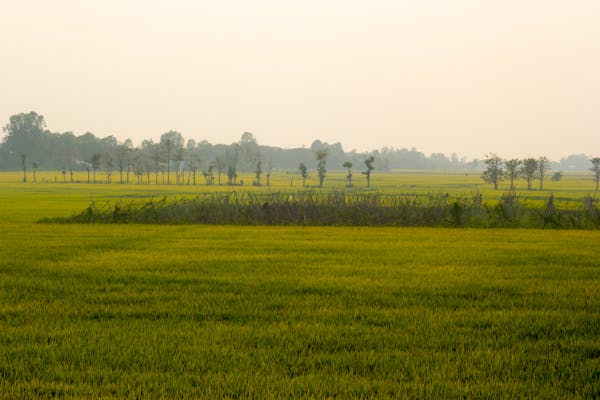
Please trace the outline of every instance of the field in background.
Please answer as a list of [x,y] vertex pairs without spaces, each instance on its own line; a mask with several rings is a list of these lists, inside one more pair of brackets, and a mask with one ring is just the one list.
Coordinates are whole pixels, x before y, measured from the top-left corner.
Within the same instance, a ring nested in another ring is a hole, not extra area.
[[[0,181],[0,398],[41,397],[255,397],[259,398],[338,397],[476,397],[595,398],[600,393],[600,231],[494,229],[256,227],[121,225],[56,225],[35,223],[41,217],[69,215],[86,207],[90,201],[170,195],[192,195],[205,190],[230,191],[231,187],[29,183],[19,183],[19,173],[2,173]],[[378,190],[466,193],[478,190],[488,199],[499,195],[477,177],[460,174],[424,174],[414,173],[377,175],[372,183]],[[566,176],[562,182],[547,184],[548,192],[532,191],[531,196],[581,197],[592,192],[590,176]],[[289,175],[273,176],[273,191],[289,187]],[[342,189],[345,175],[339,174],[325,184]],[[266,190],[244,186],[234,190]],[[294,177],[295,190],[301,181]]]
[[[80,212],[87,207],[92,199],[100,204],[104,201],[133,198],[192,196],[202,193],[218,191],[224,192],[237,191],[293,191],[302,190],[302,180],[297,174],[277,173],[272,174],[270,187],[263,186],[257,187],[251,185],[253,176],[249,174],[241,174],[239,179],[247,183],[243,186],[225,186],[226,176],[222,177],[223,185],[204,185],[198,177],[198,185],[154,184],[118,184],[118,175],[113,175],[113,184],[61,183],[62,173],[57,172],[38,172],[38,183],[33,183],[28,173],[29,182],[22,183],[22,172],[0,172],[0,207],[4,206],[11,211],[0,216],[5,221],[34,221],[46,217],[64,217]],[[455,196],[464,196],[469,197],[480,192],[484,201],[497,200],[509,191],[507,183],[503,182],[498,190],[493,190],[492,185],[483,182],[479,173],[452,172],[442,173],[434,173],[422,171],[403,171],[392,173],[378,173],[373,176],[372,189],[384,193],[414,194],[445,193]],[[580,199],[588,195],[596,196],[592,176],[585,172],[566,174],[560,182],[552,182],[549,178],[545,182],[543,191],[537,190],[537,184],[532,191],[526,191],[526,184],[522,179],[517,182],[517,193],[522,200],[535,202],[547,200],[551,193],[560,204],[561,199]],[[345,190],[345,173],[329,173],[323,191]],[[364,177],[355,171],[353,191],[369,190],[365,187]],[[87,174],[81,171],[74,173],[74,181],[87,182]],[[308,189],[316,189],[317,182],[313,172],[312,179],[307,180]],[[104,173],[98,173],[98,181],[104,179]],[[54,177],[59,181],[54,184]]]

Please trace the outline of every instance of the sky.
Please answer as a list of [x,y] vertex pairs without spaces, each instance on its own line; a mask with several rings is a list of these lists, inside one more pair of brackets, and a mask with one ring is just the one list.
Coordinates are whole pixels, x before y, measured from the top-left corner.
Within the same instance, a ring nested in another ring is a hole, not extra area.
[[174,129],[185,137],[222,144],[238,141],[244,131],[252,132],[260,144],[287,147],[309,146],[316,138],[330,143],[341,142],[346,150],[364,151],[385,147],[417,149],[429,155],[434,151],[480,159],[491,152],[507,158],[545,155],[554,160],[576,152],[600,157],[600,0],[301,0],[227,0],[213,1],[191,0],[0,0],[0,125],[5,125],[11,115],[32,110],[44,116],[50,131],[82,134],[89,131],[100,137],[114,135],[121,141],[131,137],[135,144]]

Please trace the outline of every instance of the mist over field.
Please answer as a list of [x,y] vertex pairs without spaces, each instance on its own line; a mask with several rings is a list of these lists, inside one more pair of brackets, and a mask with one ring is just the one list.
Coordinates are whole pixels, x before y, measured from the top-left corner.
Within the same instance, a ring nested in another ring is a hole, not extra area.
[[598,0],[430,0],[426,1],[286,0],[126,0],[19,0],[0,4],[0,400],[47,398],[257,398],[498,399],[503,398],[600,399],[600,14]]

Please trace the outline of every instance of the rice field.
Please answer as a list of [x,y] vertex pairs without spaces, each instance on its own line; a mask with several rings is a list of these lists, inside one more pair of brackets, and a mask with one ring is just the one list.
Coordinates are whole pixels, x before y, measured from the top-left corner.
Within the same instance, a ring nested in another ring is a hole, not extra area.
[[[600,390],[600,231],[367,227],[305,227],[184,225],[73,225],[36,223],[43,217],[68,216],[87,207],[91,197],[97,201],[167,195],[192,196],[207,190],[231,190],[225,187],[99,184],[19,183],[17,174],[0,174],[0,382],[0,398],[465,398],[599,398]],[[387,174],[380,190],[430,192],[440,182],[439,192],[470,193],[476,183],[483,196],[494,199],[495,193],[468,175]],[[578,198],[589,194],[587,176],[572,176],[547,188],[557,196]],[[290,180],[286,175],[273,177],[274,190],[284,190]],[[267,190],[244,186],[235,190]]]

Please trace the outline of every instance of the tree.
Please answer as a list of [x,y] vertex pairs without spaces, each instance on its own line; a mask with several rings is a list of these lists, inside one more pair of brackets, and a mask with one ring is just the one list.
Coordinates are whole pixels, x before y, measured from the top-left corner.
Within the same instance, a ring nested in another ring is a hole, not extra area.
[[550,169],[550,163],[547,157],[543,156],[538,159],[538,172],[540,183],[540,190],[543,190],[543,182],[546,175]]
[[106,171],[107,181],[107,183],[112,183],[112,176],[113,160],[112,155],[108,152],[106,152],[103,158]]
[[343,167],[347,169],[347,174],[346,178],[348,183],[347,186],[348,187],[352,187],[352,173],[351,169],[353,165],[352,162],[348,161],[346,161],[345,163],[344,161]]
[[552,175],[551,181],[557,182],[561,180],[563,175],[562,172],[558,171]]
[[261,182],[262,166],[262,162],[259,160],[256,164],[255,174],[256,178],[256,184],[257,186],[261,186]]
[[227,171],[228,181],[228,185],[235,185],[236,183],[237,174],[235,165],[229,165]]
[[270,187],[270,178],[272,171],[272,161],[270,158],[267,164],[266,175],[266,186],[269,187]]
[[533,158],[528,158],[523,160],[520,169],[520,173],[523,178],[527,180],[527,189],[530,190],[532,189],[532,185],[533,179],[535,175],[538,170],[539,165],[538,164],[538,160]]
[[324,149],[318,150],[315,154],[315,155],[317,162],[317,172],[319,179],[319,187],[322,188],[326,174],[326,163],[328,154],[328,150],[326,148]]
[[305,164],[301,162],[298,169],[302,177],[303,182],[302,185],[303,187],[307,186],[305,184],[306,180],[308,177],[308,170]]
[[222,171],[224,166],[223,157],[222,155],[218,155],[215,160],[215,165],[217,169],[218,180],[218,184],[220,187],[221,183],[221,177]]
[[132,150],[132,144],[130,139],[127,139],[125,143],[117,145],[115,149],[115,154],[116,158],[117,166],[119,170],[119,183],[122,184],[124,183],[123,178],[123,173],[126,167],[129,163],[129,157]]
[[92,155],[92,156],[90,164],[91,164],[93,172],[93,182],[95,185],[96,181],[96,172],[99,168],[101,163],[102,158],[102,154],[96,153]]
[[371,173],[374,168],[373,164],[374,160],[374,156],[370,156],[364,161],[365,165],[368,169],[362,173],[366,176],[367,183],[367,187],[370,188],[370,181]]
[[485,182],[494,184],[494,189],[497,190],[499,182],[502,180],[504,173],[502,166],[502,159],[495,154],[490,152],[483,161],[485,163],[486,167],[482,174],[482,178]]
[[505,162],[506,174],[508,177],[510,181],[510,191],[514,191],[515,189],[514,181],[515,181],[519,174],[519,169],[521,164],[521,160],[517,159],[512,159]]
[[214,179],[213,168],[214,170],[214,165],[209,165],[207,170],[202,172],[205,179],[206,185],[210,185],[213,183]]
[[32,167],[33,165],[33,180],[35,184],[36,182],[36,172],[39,167],[39,166],[37,162],[33,162]]
[[31,159],[42,160],[48,157],[48,151],[44,148],[45,140],[45,133],[44,129],[46,125],[43,116],[31,111],[32,112],[13,115],[9,118],[9,123],[2,128],[6,135],[3,140],[3,147],[8,154],[16,158],[26,153]]
[[258,160],[259,156],[259,147],[258,143],[256,139],[251,132],[244,132],[241,137],[239,143],[239,150],[241,154],[241,158],[240,169],[243,171],[251,171],[256,164]]
[[600,157],[595,157],[590,160],[591,164],[592,162],[592,166],[589,170],[593,172],[595,181],[595,189],[597,192],[599,188],[600,174]]
[[179,132],[171,130],[161,135],[160,142],[167,154],[167,184],[170,184],[170,166],[171,156],[172,152],[183,148],[184,140],[182,136]]
[[26,167],[26,154],[21,154],[21,162],[23,170],[23,181],[24,183],[27,182]]

